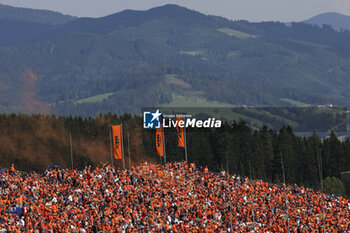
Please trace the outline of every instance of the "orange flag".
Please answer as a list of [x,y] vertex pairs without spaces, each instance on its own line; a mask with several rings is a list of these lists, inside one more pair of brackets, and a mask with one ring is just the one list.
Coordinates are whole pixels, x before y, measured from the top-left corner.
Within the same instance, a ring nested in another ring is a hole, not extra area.
[[156,147],[157,151],[160,156],[164,156],[164,147],[163,142],[164,144],[163,137],[163,126],[161,125],[162,126],[158,129],[156,129]]
[[122,159],[122,149],[121,132],[121,126],[119,125],[113,125],[112,127],[113,137],[113,141],[114,155],[115,159]]
[[183,117],[178,117],[176,118],[177,124],[176,129],[177,127],[178,142],[178,146],[181,147],[185,147],[184,131],[184,127],[180,127],[179,124],[180,121],[183,121]]

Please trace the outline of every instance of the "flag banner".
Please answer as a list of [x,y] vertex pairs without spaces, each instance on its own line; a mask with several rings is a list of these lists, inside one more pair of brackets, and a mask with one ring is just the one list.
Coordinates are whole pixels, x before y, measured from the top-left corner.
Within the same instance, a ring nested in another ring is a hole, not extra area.
[[164,144],[163,137],[163,128],[161,124],[161,127],[158,129],[156,129],[156,147],[157,151],[160,156],[164,156],[164,147],[163,142]]
[[177,129],[178,141],[178,146],[181,147],[185,147],[184,131],[184,127],[181,127],[179,123],[179,122],[183,122],[183,117],[176,117],[177,124],[176,129]]
[[113,125],[112,127],[113,137],[113,141],[114,155],[115,159],[122,159],[123,156],[122,152],[122,148],[121,133],[121,126],[119,125]]

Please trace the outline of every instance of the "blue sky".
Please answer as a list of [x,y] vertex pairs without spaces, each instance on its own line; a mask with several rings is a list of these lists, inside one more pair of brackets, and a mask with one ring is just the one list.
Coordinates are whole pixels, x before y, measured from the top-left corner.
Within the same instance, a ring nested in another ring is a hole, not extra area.
[[231,19],[245,19],[251,21],[300,21],[321,13],[328,12],[338,12],[343,14],[350,15],[350,0],[0,0],[0,3],[15,6],[27,7],[31,8],[52,10],[80,17],[84,16],[89,17],[100,17],[127,9],[145,10],[153,7],[171,3],[180,5],[192,9],[208,14],[219,15]]

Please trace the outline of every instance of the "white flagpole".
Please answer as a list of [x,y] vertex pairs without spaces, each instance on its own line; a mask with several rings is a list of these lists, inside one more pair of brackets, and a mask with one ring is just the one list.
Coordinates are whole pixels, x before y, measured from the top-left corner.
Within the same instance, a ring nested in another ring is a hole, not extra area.
[[186,163],[188,163],[187,152],[187,148],[186,133],[186,128],[185,127],[183,128],[184,132],[184,137],[185,149],[184,147],[185,151],[185,157]]
[[110,127],[109,131],[110,141],[110,147],[111,159],[111,163],[112,167],[114,167],[113,156],[113,145],[112,136],[112,132],[111,134],[112,129]]
[[165,143],[165,137],[164,128],[162,125],[163,137],[163,146],[164,156],[165,166],[166,164],[166,158]]
[[125,171],[125,164],[124,151],[123,140],[123,136],[122,123],[121,126],[121,136],[122,146],[121,144],[122,148],[122,156],[123,168]]
[[71,161],[71,165],[72,169],[74,169],[73,164],[73,156],[72,143],[72,139],[71,130],[70,133],[70,147]]
[[129,131],[128,133],[128,149],[129,163],[129,168],[131,171],[131,162],[130,149],[130,144],[129,135]]

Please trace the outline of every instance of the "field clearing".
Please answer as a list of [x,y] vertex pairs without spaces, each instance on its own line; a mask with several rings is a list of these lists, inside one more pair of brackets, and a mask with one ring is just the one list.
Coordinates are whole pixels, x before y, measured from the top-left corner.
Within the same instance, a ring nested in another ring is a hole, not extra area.
[[297,107],[310,107],[313,105],[305,103],[298,101],[286,98],[280,98],[279,100],[293,105]]
[[243,54],[239,51],[232,51],[228,53],[227,56],[229,58],[233,58],[234,59],[238,58]]
[[217,30],[230,36],[234,36],[240,39],[248,39],[255,38],[258,36],[251,34],[245,33],[240,31],[229,28],[221,28],[217,29]]
[[190,55],[193,56],[202,55],[206,52],[202,51],[180,51],[180,54]]
[[178,78],[176,74],[167,74],[166,77],[167,81],[169,84],[173,84],[186,88],[191,88],[192,86],[188,83],[184,81],[183,80]]
[[197,97],[188,97],[176,95],[174,95],[173,99],[174,100],[170,103],[162,106],[165,107],[234,107],[234,105],[208,101],[203,98]]
[[296,43],[303,45],[316,47],[319,48],[328,49],[326,48],[331,48],[331,46],[324,45],[315,43],[308,42],[306,41],[302,41],[288,38],[287,40],[286,38],[286,40]]
[[[245,111],[248,116],[250,112],[251,113],[258,115],[255,117],[250,117],[248,118],[245,114],[240,111],[239,111],[245,118],[249,120],[248,122],[250,126],[251,125],[258,127],[256,128],[260,128],[264,125],[268,126],[270,128],[275,128],[272,124],[266,121],[267,118],[269,120],[267,121],[276,120],[283,121],[285,125],[289,125],[293,127],[297,127],[298,123],[285,117],[278,115],[272,113],[267,110],[264,110],[264,108],[260,108],[258,107],[256,108],[252,107],[254,108],[249,108]],[[266,120],[261,120],[261,119],[265,119]]]
[[101,102],[106,99],[108,99],[108,97],[114,94],[114,92],[110,92],[110,93],[101,94],[85,98],[78,100],[74,102],[75,104],[88,103],[92,103]]

